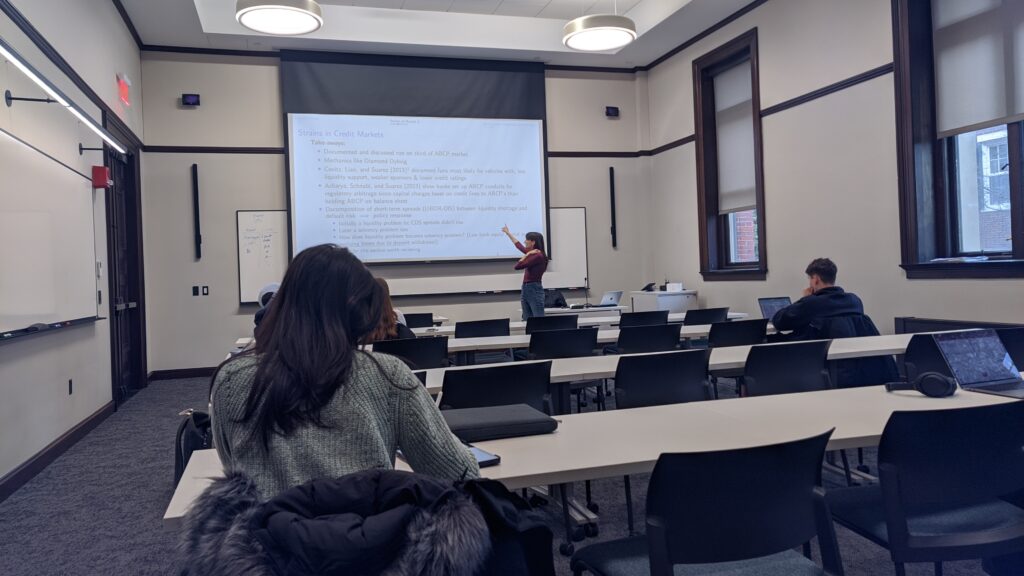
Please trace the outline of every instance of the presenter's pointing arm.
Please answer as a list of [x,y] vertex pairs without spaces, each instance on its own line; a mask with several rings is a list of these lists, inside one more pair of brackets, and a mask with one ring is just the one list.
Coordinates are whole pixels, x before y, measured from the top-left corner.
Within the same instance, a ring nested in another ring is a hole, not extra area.
[[527,251],[523,245],[519,241],[510,231],[507,225],[504,225],[501,229],[507,236],[510,240],[516,247],[518,249],[525,254]]

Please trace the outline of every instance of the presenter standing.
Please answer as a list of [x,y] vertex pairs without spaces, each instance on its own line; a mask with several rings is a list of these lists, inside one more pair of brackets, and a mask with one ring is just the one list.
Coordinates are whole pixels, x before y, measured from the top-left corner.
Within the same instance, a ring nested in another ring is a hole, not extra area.
[[522,317],[524,321],[531,317],[539,317],[544,316],[544,290],[542,284],[542,277],[547,268],[548,258],[545,253],[544,236],[539,232],[530,232],[526,234],[525,245],[519,242],[506,225],[501,229],[523,255],[515,265],[516,270],[525,270],[521,294]]

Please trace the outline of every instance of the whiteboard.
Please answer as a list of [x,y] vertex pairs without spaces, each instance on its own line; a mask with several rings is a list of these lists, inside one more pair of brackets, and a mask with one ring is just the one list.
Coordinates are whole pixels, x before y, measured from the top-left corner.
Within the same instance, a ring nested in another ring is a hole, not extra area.
[[95,250],[93,191],[89,179],[15,140],[5,133],[0,133],[0,263],[0,332],[19,330],[36,323],[54,323],[97,316],[97,268]]
[[[567,289],[588,287],[587,241],[586,228],[586,209],[581,207],[550,208],[551,261],[543,278],[543,287]],[[498,268],[510,271],[482,274],[458,274],[420,275],[416,277],[398,277],[397,270],[389,268],[374,268],[374,274],[387,278],[392,296],[515,291],[521,290],[523,272],[512,270],[513,262],[499,264]],[[510,257],[520,254],[510,245]]]
[[288,266],[288,214],[286,210],[240,210],[236,212],[239,289],[239,303],[258,303],[258,292],[269,283],[280,283]]

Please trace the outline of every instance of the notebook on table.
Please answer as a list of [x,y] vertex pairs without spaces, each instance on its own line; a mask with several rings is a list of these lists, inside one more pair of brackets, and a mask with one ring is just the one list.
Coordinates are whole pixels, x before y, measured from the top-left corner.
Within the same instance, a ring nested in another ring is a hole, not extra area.
[[1024,380],[995,330],[986,329],[934,334],[933,337],[951,373],[961,387],[966,390],[1024,399]]

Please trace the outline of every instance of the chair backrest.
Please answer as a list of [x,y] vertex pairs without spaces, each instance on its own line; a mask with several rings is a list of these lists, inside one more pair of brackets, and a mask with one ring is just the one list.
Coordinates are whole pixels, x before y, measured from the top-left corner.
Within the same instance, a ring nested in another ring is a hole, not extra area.
[[663,324],[661,325],[653,325],[626,327],[621,328],[618,337],[616,347],[619,353],[630,353],[661,352],[674,350],[678,348],[680,338],[681,324]]
[[418,370],[443,367],[447,366],[448,348],[448,338],[441,336],[436,337],[424,337],[413,339],[401,339],[380,341],[373,344],[373,351],[392,355],[402,359],[412,370]]
[[669,311],[665,310],[658,310],[654,311],[632,312],[625,312],[620,315],[619,328],[665,324],[668,322]]
[[708,348],[760,344],[766,341],[768,319],[751,319],[747,320],[717,322],[711,325],[708,338]]
[[1020,490],[1024,484],[1024,402],[1014,402],[980,407],[918,411],[894,412],[885,426],[880,443],[878,457],[884,494],[890,488],[898,508],[912,510],[935,505],[952,506],[996,498]]
[[[835,361],[831,363],[832,380],[836,388],[846,388],[878,385],[899,380],[899,375],[895,361],[892,356],[872,356],[868,357]],[[876,336],[880,334],[876,326],[867,314],[851,314],[817,319],[814,328],[822,338],[835,339],[853,337]]]
[[440,405],[441,409],[473,408],[517,404],[525,404],[549,414],[551,410],[549,391],[551,364],[550,360],[539,362],[518,362],[489,367],[445,370]]
[[493,319],[473,321],[456,322],[454,337],[459,338],[477,337],[508,336],[510,333],[510,322],[508,318],[501,319]]
[[420,328],[433,326],[433,313],[403,313],[406,321],[406,326],[410,328]]
[[693,309],[686,311],[683,321],[683,325],[705,325],[728,321],[728,307],[715,308]]
[[759,396],[824,390],[830,388],[830,381],[827,368],[827,355],[831,340],[815,340],[811,341],[778,344],[752,345],[745,363],[743,381],[748,396]]
[[685,350],[663,353],[621,357],[617,365],[615,380],[616,407],[621,409],[689,402],[709,399],[709,385],[707,379],[708,355],[705,350]]
[[677,564],[714,563],[756,558],[784,551],[805,544],[818,533],[816,487],[820,480],[821,463],[831,430],[820,435],[786,443],[746,449],[693,453],[667,453],[660,456],[651,477],[647,497],[647,534],[653,575],[672,574],[671,566]]
[[997,333],[1018,369],[1024,368],[1024,327],[1006,328],[996,330]]
[[546,330],[533,333],[530,338],[529,353],[532,359],[550,359],[588,356],[592,354],[597,345],[598,328],[594,327],[565,330]]
[[525,332],[528,334],[539,331],[552,330],[560,330],[573,329],[577,328],[578,315],[574,314],[559,314],[555,315],[538,317],[529,317],[526,322]]

